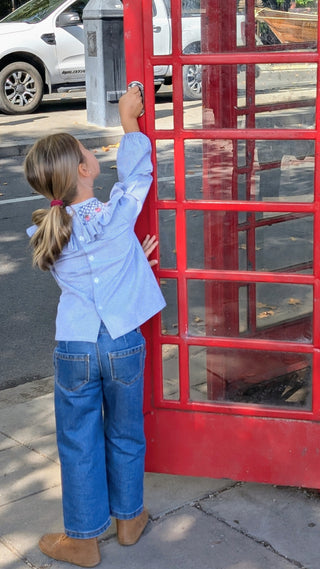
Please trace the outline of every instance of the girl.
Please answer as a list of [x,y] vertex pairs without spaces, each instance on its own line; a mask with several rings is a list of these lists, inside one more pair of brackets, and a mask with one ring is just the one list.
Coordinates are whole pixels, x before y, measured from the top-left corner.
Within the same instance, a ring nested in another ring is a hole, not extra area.
[[69,134],[55,134],[39,140],[30,150],[25,161],[25,175],[33,188],[50,200],[50,209],[35,210],[32,218],[35,225],[27,230],[34,250],[33,261],[40,269],[50,270],[61,289],[56,321],[56,346],[54,354],[55,378],[55,409],[58,447],[61,465],[63,513],[65,533],[44,535],[39,542],[40,550],[52,558],[91,568],[101,562],[97,537],[109,527],[111,515],[116,518],[118,542],[123,545],[132,545],[138,540],[148,522],[148,513],[143,504],[143,489],[145,442],[143,426],[143,375],[146,343],[138,327],[163,308],[165,303],[146,256],[154,246],[152,239],[146,239],[145,254],[134,232],[135,221],[141,210],[152,180],[151,147],[149,139],[140,132],[137,118],[143,109],[139,87],[133,87],[119,100],[119,111],[124,133],[119,149],[117,163],[119,180],[112,189],[109,202],[104,205],[93,196],[93,184],[100,171],[96,156]]

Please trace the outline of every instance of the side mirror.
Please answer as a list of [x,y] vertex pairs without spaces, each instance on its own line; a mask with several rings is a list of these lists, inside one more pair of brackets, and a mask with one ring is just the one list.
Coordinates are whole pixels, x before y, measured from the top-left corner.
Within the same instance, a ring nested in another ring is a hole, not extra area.
[[57,27],[62,27],[62,28],[70,26],[74,26],[82,24],[82,21],[78,12],[64,12],[58,16],[56,23]]

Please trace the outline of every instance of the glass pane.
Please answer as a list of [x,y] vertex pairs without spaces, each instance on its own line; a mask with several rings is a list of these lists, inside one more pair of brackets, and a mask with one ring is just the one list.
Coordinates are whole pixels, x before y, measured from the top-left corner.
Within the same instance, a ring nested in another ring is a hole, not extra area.
[[163,85],[163,78],[166,77],[171,78],[172,70],[170,66],[164,66],[162,70],[161,76],[157,76],[157,67],[154,68],[156,97],[155,102],[155,128],[158,130],[173,130],[173,113],[172,90],[172,85]]
[[188,331],[191,336],[212,336],[262,338],[266,339],[310,343],[312,339],[313,287],[308,285],[303,285],[276,283],[247,283],[205,280],[188,280]]
[[279,271],[312,272],[313,262],[313,215],[297,216],[293,215],[293,219],[288,218],[281,221],[281,217],[276,214],[261,213],[256,215],[255,246],[255,269],[261,271]]
[[[218,2],[201,2],[201,0],[182,0],[182,40],[184,53],[208,53],[234,51],[244,46],[246,41],[245,32],[245,22],[246,18],[244,8],[244,2],[228,2],[222,1],[220,7]],[[254,23],[253,21],[252,32],[254,38]],[[219,28],[222,33],[218,33]]]
[[180,395],[179,390],[179,350],[178,346],[169,344],[162,345],[162,357],[163,379],[163,395],[164,399],[171,400],[179,400]]
[[194,401],[221,401],[275,406],[311,409],[312,401],[311,379],[312,375],[312,354],[305,354],[282,352],[276,352],[199,347],[190,345],[189,352],[190,382],[190,398]]
[[[165,0],[161,2],[156,2],[152,0],[153,18],[152,22],[153,26],[153,51],[154,55],[168,55],[172,53],[172,49],[171,26],[168,24],[171,19],[171,0]],[[155,75],[162,76],[163,74],[163,66],[157,66],[155,69]]]
[[162,292],[165,298],[167,304],[165,308],[161,311],[161,319],[162,324],[161,327],[161,331],[163,335],[176,335],[179,333],[178,324],[178,312],[177,289],[177,283],[176,279],[161,279],[160,283]]
[[176,243],[175,226],[176,214],[175,210],[159,210],[158,214],[159,216],[160,256],[160,264],[161,268],[176,268]]
[[313,262],[313,215],[306,214],[254,212],[215,211],[190,210],[186,212],[187,234],[187,267],[199,269],[234,270],[287,271],[299,273],[312,272]]
[[313,140],[218,140],[185,140],[185,156],[186,170],[185,174],[186,190],[186,199],[191,200],[238,200],[261,201],[302,202],[312,202],[314,197],[315,146]]
[[257,25],[256,30],[257,44],[259,41],[265,46],[278,46],[287,50],[300,49],[315,49],[317,42],[317,0],[304,2],[299,3],[291,0],[282,0],[282,2],[276,2],[277,9],[270,9],[265,2],[260,3],[264,7],[257,10],[255,16]]
[[[252,10],[248,11],[245,1],[229,2],[222,0],[214,2],[201,2],[201,0],[182,0],[182,29],[183,47],[186,53],[215,53],[240,51],[244,48],[264,51],[279,46],[280,50],[299,50],[304,49],[315,50],[317,41],[317,0],[308,0],[300,2],[295,2],[291,0],[276,0],[270,1],[258,0],[250,5]],[[194,33],[189,33],[192,28]]]
[[158,199],[162,200],[171,199],[175,199],[175,191],[174,168],[174,144],[172,140],[156,140],[157,166],[157,181]]
[[201,66],[193,64],[182,66],[182,74],[184,90],[184,128],[253,128],[280,129],[293,128],[299,129],[306,128],[315,128],[315,103],[317,79],[317,65],[313,63],[268,64],[250,65],[241,64],[211,65]]

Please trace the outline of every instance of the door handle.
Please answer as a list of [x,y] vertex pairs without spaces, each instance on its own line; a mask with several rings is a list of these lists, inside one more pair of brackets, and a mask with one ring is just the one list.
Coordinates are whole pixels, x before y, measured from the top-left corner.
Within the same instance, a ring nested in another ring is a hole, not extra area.
[[139,87],[142,99],[143,108],[139,116],[139,117],[143,116],[144,112],[145,112],[144,107],[144,86],[141,82],[137,81],[133,81],[129,83],[128,88],[129,89],[135,86],[137,86]]

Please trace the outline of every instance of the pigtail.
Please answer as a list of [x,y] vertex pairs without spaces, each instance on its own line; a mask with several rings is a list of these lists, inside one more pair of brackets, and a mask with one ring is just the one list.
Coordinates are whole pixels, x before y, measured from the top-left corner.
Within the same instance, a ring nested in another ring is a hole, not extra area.
[[37,209],[32,216],[32,221],[38,227],[30,241],[33,250],[33,264],[43,270],[48,270],[52,267],[70,238],[72,230],[72,217],[66,212],[66,206],[71,204],[74,200],[77,192],[78,168],[79,164],[84,161],[78,141],[68,133],[59,133],[41,139],[31,148],[26,157],[24,167],[26,177],[29,183],[36,191],[45,196],[49,201],[60,202],[49,209]]
[[72,230],[72,218],[63,207],[52,207],[50,210],[46,209],[40,209],[33,212],[32,219],[33,223],[39,227],[31,238],[30,243],[33,248],[33,265],[38,267],[43,271],[49,270],[61,254],[62,250],[69,241]]

